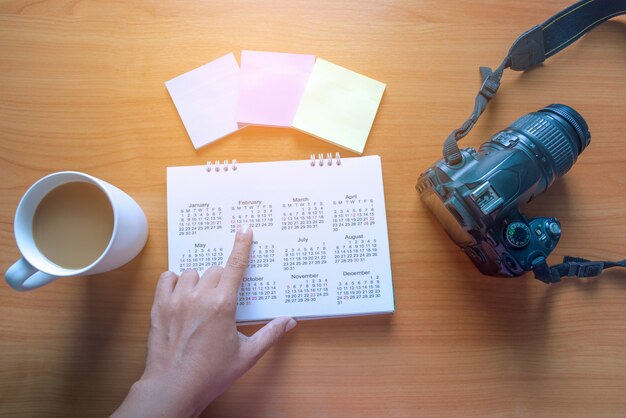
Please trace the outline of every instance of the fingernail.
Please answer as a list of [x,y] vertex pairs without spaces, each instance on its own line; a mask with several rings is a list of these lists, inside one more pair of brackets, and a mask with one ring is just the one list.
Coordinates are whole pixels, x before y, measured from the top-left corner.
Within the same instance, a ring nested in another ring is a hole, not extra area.
[[286,325],[286,332],[288,332],[294,328],[297,324],[297,321],[292,318],[291,318],[287,324]]
[[249,230],[250,228],[249,224],[245,223],[247,224],[241,224],[239,228],[239,232],[242,234],[246,234]]

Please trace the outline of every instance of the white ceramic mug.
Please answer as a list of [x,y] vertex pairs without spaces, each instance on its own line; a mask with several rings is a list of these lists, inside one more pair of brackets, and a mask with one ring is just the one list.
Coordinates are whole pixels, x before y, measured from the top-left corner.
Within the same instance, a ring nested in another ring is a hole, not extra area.
[[[19,291],[31,290],[50,283],[59,278],[64,277],[95,274],[111,270],[121,266],[133,259],[144,247],[148,234],[148,224],[144,213],[138,204],[128,195],[116,187],[104,181],[84,173],[66,171],[51,174],[39,180],[29,188],[22,198],[16,211],[14,223],[15,238],[22,257],[7,270],[5,277],[10,286]],[[40,252],[35,243],[33,235],[33,219],[38,205],[49,192],[56,187],[69,182],[86,182],[95,185],[105,193],[112,207],[114,221],[112,235],[107,247],[97,259],[87,266],[79,269],[70,269],[62,267],[52,262]]]

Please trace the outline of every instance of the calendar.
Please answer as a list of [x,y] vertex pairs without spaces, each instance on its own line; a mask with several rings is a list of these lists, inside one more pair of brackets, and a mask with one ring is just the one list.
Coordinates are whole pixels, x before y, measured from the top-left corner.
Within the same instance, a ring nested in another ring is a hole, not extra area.
[[239,323],[265,321],[285,315],[300,319],[390,313],[395,310],[391,272],[381,163],[380,156],[340,158],[338,154],[333,157],[322,155],[305,160],[256,163],[216,162],[202,166],[168,167],[167,172],[168,247],[169,269],[180,274],[187,269],[196,269],[200,274],[213,265],[224,265],[232,248],[235,232],[240,224],[252,226],[254,237],[248,265],[239,292],[236,318]]

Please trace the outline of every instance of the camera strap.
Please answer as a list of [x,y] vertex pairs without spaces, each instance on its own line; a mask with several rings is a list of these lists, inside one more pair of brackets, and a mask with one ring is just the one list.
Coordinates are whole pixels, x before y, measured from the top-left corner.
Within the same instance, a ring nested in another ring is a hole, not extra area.
[[[488,103],[495,95],[499,87],[504,70],[510,68],[516,71],[524,71],[533,66],[541,63],[551,56],[562,50],[603,22],[616,16],[626,13],[626,0],[581,0],[558,13],[543,23],[523,33],[513,44],[504,60],[495,70],[487,67],[480,67],[482,85],[475,99],[474,108],[469,118],[457,129],[451,132],[444,144],[443,155],[447,165],[457,165],[463,160],[457,142],[469,133],[486,107]],[[582,258],[566,256],[561,264],[549,266],[545,257],[540,257],[533,262],[532,268],[536,278],[546,283],[557,283],[565,276],[582,277],[592,277],[600,275],[603,270],[614,267],[626,267],[626,260],[616,262],[604,261],[592,261]]]
[[586,278],[600,275],[603,270],[613,267],[626,267],[626,259],[617,262],[603,261],[592,261],[582,258],[566,256],[561,264],[552,266],[548,266],[546,259],[541,257],[534,261],[532,267],[536,278],[545,283],[550,284],[559,282],[565,276]]
[[485,109],[488,103],[495,95],[499,87],[503,72],[507,67],[517,71],[523,71],[542,62],[546,59],[570,45],[583,35],[605,21],[619,15],[626,13],[626,0],[581,0],[558,13],[543,23],[532,28],[521,35],[513,44],[506,57],[498,67],[494,70],[487,67],[480,67],[482,85],[476,97],[473,110],[470,116],[459,128],[452,131],[444,143],[443,154],[446,163],[450,165],[458,165],[462,160],[457,141],[467,135]]

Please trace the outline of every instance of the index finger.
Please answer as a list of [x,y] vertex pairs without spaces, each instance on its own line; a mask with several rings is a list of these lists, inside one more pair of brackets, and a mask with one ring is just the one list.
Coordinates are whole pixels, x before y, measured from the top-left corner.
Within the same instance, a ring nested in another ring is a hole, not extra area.
[[244,272],[248,266],[248,261],[252,243],[252,229],[247,225],[242,225],[236,233],[234,245],[225,267],[220,281],[217,287],[225,289],[231,294],[236,295],[242,282]]

